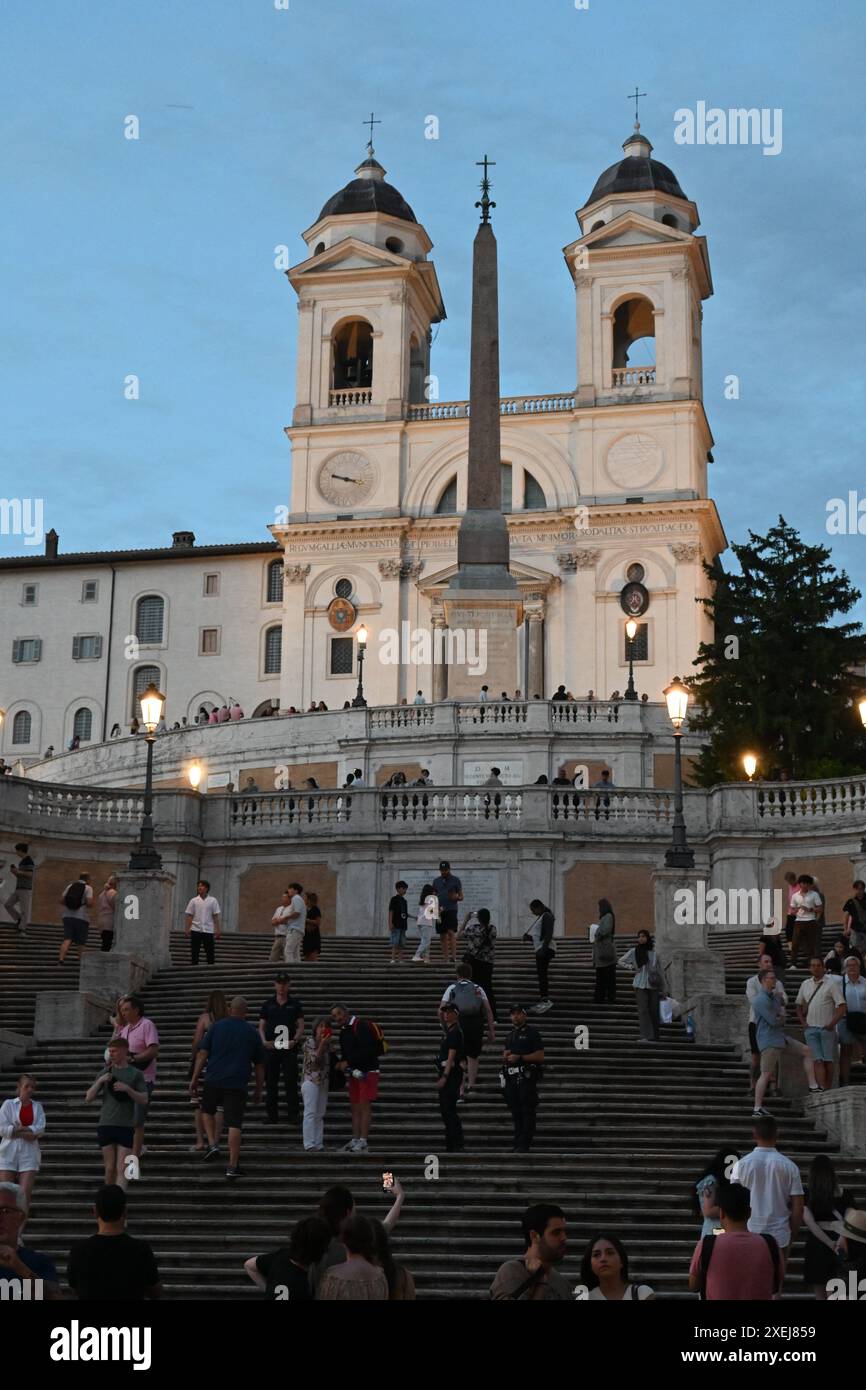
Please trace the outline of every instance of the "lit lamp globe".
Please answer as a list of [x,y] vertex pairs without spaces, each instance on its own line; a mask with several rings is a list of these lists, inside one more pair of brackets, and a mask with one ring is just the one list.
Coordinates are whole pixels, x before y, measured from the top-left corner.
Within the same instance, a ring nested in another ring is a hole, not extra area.
[[626,624],[626,633],[630,642],[633,642],[637,631],[637,622],[633,619],[629,619]]
[[[1,727],[5,718],[5,711],[0,707],[0,725]],[[866,702],[863,703],[866,704]],[[866,722],[866,720],[863,721]]]
[[140,696],[140,704],[142,712],[142,721],[148,733],[153,733],[162,717],[166,696],[159,691],[152,682]]
[[[866,698],[865,698],[859,702],[858,707],[862,723],[866,728]],[[2,712],[0,712],[0,718],[2,718]]]
[[667,704],[669,716],[677,733],[685,719],[690,696],[688,691],[681,681],[679,677],[675,677],[673,682],[663,692]]
[[755,756],[747,753],[743,757],[743,765],[749,781],[753,780],[757,767],[757,760]]
[[362,647],[366,646],[368,639],[368,631],[365,625],[362,624],[357,633],[357,638],[358,644]]
[[189,767],[187,775],[191,788],[197,791],[201,782],[203,774],[203,769],[199,763],[194,763]]

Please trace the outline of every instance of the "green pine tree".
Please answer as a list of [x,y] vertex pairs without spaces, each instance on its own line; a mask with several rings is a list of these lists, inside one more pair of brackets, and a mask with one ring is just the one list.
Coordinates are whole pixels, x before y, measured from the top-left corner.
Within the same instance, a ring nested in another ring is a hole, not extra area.
[[781,516],[765,537],[749,532],[749,543],[732,546],[742,573],[725,573],[719,561],[703,566],[712,584],[711,596],[700,600],[714,621],[714,641],[701,644],[695,664],[699,673],[687,680],[694,703],[689,727],[708,733],[708,743],[693,765],[692,778],[700,785],[744,780],[743,754],[750,751],[758,758],[758,775],[770,779],[782,773],[793,779],[842,776],[866,770],[866,736],[856,704],[866,693],[863,682],[850,669],[866,660],[866,637],[859,623],[833,621],[851,610],[861,596],[844,571],[836,573],[827,546],[806,544]]

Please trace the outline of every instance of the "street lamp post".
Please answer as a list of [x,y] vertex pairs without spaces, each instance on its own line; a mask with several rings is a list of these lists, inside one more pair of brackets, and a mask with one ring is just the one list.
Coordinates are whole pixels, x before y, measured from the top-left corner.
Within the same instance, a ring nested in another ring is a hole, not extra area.
[[152,682],[140,697],[140,702],[147,746],[147,755],[143,818],[138,841],[131,854],[128,866],[130,870],[159,870],[162,866],[162,861],[154,846],[152,781],[153,777],[153,745],[155,741],[155,730],[162,716],[165,702],[165,697]]
[[628,619],[625,629],[628,640],[629,670],[629,676],[624,698],[629,701],[637,701],[638,695],[634,683],[633,671],[634,659],[634,644],[638,625],[634,619]]
[[694,854],[687,841],[683,804],[682,766],[681,749],[682,725],[685,719],[690,694],[677,676],[673,682],[663,693],[667,702],[669,715],[674,728],[675,744],[675,808],[672,845],[666,852],[665,863],[668,868],[694,868]]
[[357,632],[358,654],[358,682],[356,695],[352,702],[354,708],[366,707],[367,703],[363,693],[363,666],[368,634],[367,628],[363,624]]

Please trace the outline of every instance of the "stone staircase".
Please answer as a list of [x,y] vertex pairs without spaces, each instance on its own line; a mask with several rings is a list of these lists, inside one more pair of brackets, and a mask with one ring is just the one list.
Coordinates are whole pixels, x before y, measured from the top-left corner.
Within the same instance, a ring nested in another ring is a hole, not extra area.
[[[190,967],[184,937],[173,939],[173,967],[154,976],[144,993],[146,1012],[159,1026],[162,1048],[141,1180],[130,1189],[130,1227],[153,1244],[168,1294],[190,1298],[256,1297],[241,1268],[244,1258],[284,1242],[295,1219],[314,1210],[323,1189],[347,1181],[366,1214],[385,1215],[382,1170],[396,1172],[408,1194],[394,1241],[396,1256],[412,1270],[421,1299],[484,1296],[499,1262],[520,1251],[519,1216],[530,1200],[560,1201],[569,1216],[569,1254],[562,1271],[577,1284],[580,1256],[589,1232],[602,1225],[625,1240],[634,1272],[664,1295],[683,1296],[698,1227],[690,1208],[689,1191],[703,1164],[721,1143],[741,1152],[751,1147],[748,1071],[732,1049],[691,1042],[680,1023],[664,1029],[658,1047],[640,1047],[630,978],[622,974],[617,1005],[594,1006],[588,943],[560,940],[551,976],[555,1008],[540,1020],[547,1057],[536,1145],[531,1155],[510,1154],[510,1118],[500,1095],[496,1050],[485,1052],[478,1096],[462,1108],[468,1153],[446,1156],[431,1062],[438,1044],[437,1003],[453,974],[439,963],[389,965],[385,940],[326,938],[321,962],[294,967],[295,992],[303,999],[308,1024],[338,1001],[379,1022],[392,1046],[382,1068],[382,1097],[375,1107],[369,1157],[336,1152],[351,1134],[345,1091],[331,1098],[325,1125],[326,1153],[304,1154],[298,1128],[265,1126],[263,1108],[249,1109],[241,1160],[247,1176],[229,1186],[221,1164],[205,1167],[189,1149],[194,1140],[193,1113],[185,1085],[194,1022],[213,987],[247,996],[252,1020],[273,984],[268,937],[249,935],[222,938],[215,967]],[[88,1040],[39,1044],[19,1059],[36,1074],[49,1125],[27,1239],[63,1267],[71,1241],[92,1233],[91,1200],[103,1172],[95,1136],[98,1106],[85,1107],[82,1096],[101,1066],[108,1026]],[[0,928],[0,1027],[31,1032],[36,989],[77,988],[77,965],[56,966],[58,928],[33,927],[24,943],[8,928]],[[503,941],[497,951],[498,1039],[503,1037],[509,998],[536,995],[532,951],[520,941]],[[815,1152],[834,1149],[791,1100],[771,1102],[782,1128],[782,1148],[806,1169]],[[756,955],[752,936],[729,931],[713,939],[728,959],[728,992],[741,992]],[[838,1161],[839,1176],[866,1201],[866,1153],[862,1160]],[[17,1066],[0,1071],[1,1095],[13,1094]],[[801,1249],[792,1259],[789,1291],[800,1292]],[[589,1048],[575,1050],[574,1029],[580,1023],[589,1028]],[[439,1156],[439,1179],[425,1179],[425,1159]],[[788,971],[789,985],[803,975]]]

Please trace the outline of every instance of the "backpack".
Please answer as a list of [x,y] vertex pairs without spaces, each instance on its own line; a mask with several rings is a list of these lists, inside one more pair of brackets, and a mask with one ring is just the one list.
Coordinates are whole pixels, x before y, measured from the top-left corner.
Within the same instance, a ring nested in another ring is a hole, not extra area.
[[460,979],[451,988],[451,999],[457,1007],[461,1018],[482,1014],[482,1003],[477,991],[477,987],[470,981]]
[[[375,1022],[368,1020],[363,1020],[371,1031],[376,1052],[379,1057],[383,1056],[389,1051],[389,1045],[383,1034],[381,1027]],[[356,1020],[353,1031],[357,1031],[358,1020]]]
[[83,881],[79,880],[71,884],[64,897],[63,902],[66,907],[71,911],[75,911],[79,909],[85,901],[86,891],[86,885]]
[[[713,1251],[715,1247],[716,1235],[712,1234],[704,1237],[701,1244],[699,1293],[701,1300],[706,1300],[706,1290],[708,1270]],[[780,1286],[780,1256],[778,1244],[773,1236],[763,1231],[760,1236],[766,1243],[772,1258],[774,1277],[774,1294],[779,1292]]]

